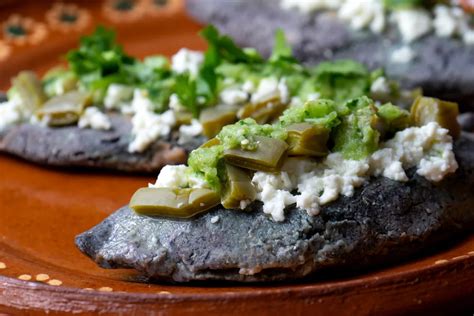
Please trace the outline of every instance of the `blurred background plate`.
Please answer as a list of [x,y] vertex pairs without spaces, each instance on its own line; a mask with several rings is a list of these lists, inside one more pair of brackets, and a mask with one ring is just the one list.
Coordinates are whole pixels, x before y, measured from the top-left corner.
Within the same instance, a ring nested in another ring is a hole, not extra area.
[[[434,313],[464,311],[474,308],[474,236],[470,236],[450,247],[430,250],[432,254],[395,266],[353,276],[333,275],[329,277],[321,276],[300,282],[261,285],[215,284],[200,284],[182,285],[148,283],[133,271],[100,269],[74,247],[74,236],[95,225],[125,203],[138,187],[154,179],[101,173],[68,172],[39,167],[2,155],[0,159],[0,313],[35,313],[48,312],[54,315],[66,312],[115,314],[146,314],[241,315],[257,313],[266,315],[303,314],[314,313],[348,315],[412,312],[419,311]],[[118,31],[118,39],[130,54],[140,57],[156,53],[172,54],[182,47],[204,49],[206,44],[196,35],[201,26],[186,17],[182,2],[173,0],[141,0],[79,1],[63,3],[48,1],[0,1],[0,90],[8,89],[10,77],[25,68],[41,72],[59,62],[68,49],[75,47],[80,36],[92,31],[97,23],[113,27]]]

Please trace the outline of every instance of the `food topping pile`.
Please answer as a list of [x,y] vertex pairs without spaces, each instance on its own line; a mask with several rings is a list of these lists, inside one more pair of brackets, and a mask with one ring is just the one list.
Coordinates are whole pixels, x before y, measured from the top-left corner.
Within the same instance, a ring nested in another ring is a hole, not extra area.
[[318,215],[321,206],[337,199],[340,195],[352,196],[357,188],[372,176],[383,176],[396,181],[408,181],[407,169],[416,168],[416,173],[432,182],[439,182],[448,174],[455,172],[458,167],[453,151],[453,137],[459,136],[460,130],[456,118],[458,114],[458,104],[427,97],[418,97],[413,103],[409,112],[391,103],[380,104],[363,95],[346,101],[323,99],[311,100],[301,104],[291,105],[273,124],[261,124],[251,117],[226,126],[214,137],[190,154],[187,165],[165,166],[161,171],[155,184],[139,189],[131,199],[130,206],[139,214],[157,216],[190,217],[220,204],[225,208],[245,210],[255,201],[263,203],[263,211],[268,214],[276,221],[284,221],[286,207],[292,205],[304,210],[311,215]]
[[98,28],[94,34],[82,38],[79,48],[71,51],[66,56],[68,66],[51,69],[40,80],[34,73],[26,71],[19,73],[12,81],[12,86],[8,93],[9,101],[0,104],[0,131],[21,123],[40,124],[51,127],[58,127],[77,124],[80,128],[107,130],[113,128],[109,114],[114,112],[131,117],[132,133],[128,150],[133,153],[144,151],[159,138],[168,138],[173,130],[179,131],[179,144],[183,144],[200,135],[212,138],[226,125],[250,117],[258,123],[269,123],[278,118],[288,106],[301,105],[302,101],[329,98],[339,102],[368,94],[378,101],[413,99],[413,93],[400,91],[396,83],[386,79],[381,69],[370,73],[362,64],[347,60],[323,63],[313,68],[303,66],[293,58],[291,50],[281,30],[276,33],[273,54],[266,60],[253,49],[241,49],[227,36],[220,35],[213,26],[209,26],[200,32],[209,44],[205,53],[182,49],[169,59],[164,56],[149,56],[142,61],[127,55],[115,41],[115,33],[102,27]]

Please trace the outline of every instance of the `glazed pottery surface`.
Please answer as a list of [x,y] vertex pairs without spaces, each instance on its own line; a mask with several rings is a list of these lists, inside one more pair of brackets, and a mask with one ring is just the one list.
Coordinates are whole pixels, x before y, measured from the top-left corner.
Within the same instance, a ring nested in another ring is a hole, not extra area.
[[[347,315],[391,313],[397,314],[403,311],[431,311],[437,313],[447,310],[464,311],[474,308],[474,234],[443,248],[430,250],[428,254],[398,265],[352,275],[317,276],[301,282],[245,285],[224,283],[174,284],[150,283],[132,270],[103,270],[77,250],[74,244],[74,237],[98,223],[118,208],[126,204],[134,190],[155,179],[151,177],[52,169],[34,165],[2,154],[0,161],[0,313],[49,312],[53,314],[68,312],[83,313],[121,314],[232,315],[258,314],[267,315],[295,315],[313,313]],[[8,89],[10,77],[22,69],[30,69],[40,72],[60,62],[67,50],[76,46],[80,36],[92,31],[97,23],[114,27],[126,51],[138,57],[159,53],[170,55],[180,48],[205,49],[205,44],[196,34],[202,26],[186,17],[182,2],[145,0],[139,1],[116,0],[112,1],[83,1],[69,2],[68,6],[50,1],[0,1],[0,20],[3,24],[0,39],[0,90]]]

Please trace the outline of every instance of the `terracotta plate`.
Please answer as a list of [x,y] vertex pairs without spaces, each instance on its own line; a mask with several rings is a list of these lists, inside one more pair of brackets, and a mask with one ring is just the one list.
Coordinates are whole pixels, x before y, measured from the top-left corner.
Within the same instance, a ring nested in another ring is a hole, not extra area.
[[[148,284],[133,271],[100,269],[76,249],[73,242],[75,235],[95,225],[119,207],[125,204],[135,189],[154,179],[104,173],[98,174],[47,169],[5,156],[0,157],[0,312],[15,313],[27,309],[34,312],[118,313],[169,314],[243,315],[251,313],[270,314],[299,314],[314,312],[354,315],[359,314],[427,310],[438,312],[449,309],[466,311],[474,306],[474,235],[444,249],[433,249],[433,254],[392,267],[353,276],[324,276],[298,283],[241,286],[237,284],[197,284],[184,286],[165,284]],[[116,27],[127,51],[139,57],[158,52],[169,54],[184,46],[195,49],[204,49],[204,43],[195,35],[200,26],[185,17],[181,3],[172,0],[104,1],[79,1],[76,6],[52,6],[50,1],[27,1],[17,2],[0,0],[0,19],[3,23],[3,33],[0,38],[0,89],[7,89],[10,76],[23,69],[42,71],[58,62],[59,57],[76,44],[80,34],[91,31],[95,22]],[[12,17],[13,11],[22,15]]]

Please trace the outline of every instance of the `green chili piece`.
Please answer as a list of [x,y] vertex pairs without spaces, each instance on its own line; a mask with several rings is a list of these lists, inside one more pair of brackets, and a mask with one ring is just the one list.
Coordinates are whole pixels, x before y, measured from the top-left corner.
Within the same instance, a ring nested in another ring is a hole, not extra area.
[[218,138],[212,138],[210,139],[201,145],[199,148],[207,148],[215,146],[220,144],[220,142]]
[[296,124],[293,124],[287,127],[288,134],[287,143],[289,144],[288,155],[291,156],[313,156],[317,157],[326,156],[328,153],[327,142],[329,138],[330,131],[331,130],[323,126],[306,123],[300,123]]
[[257,142],[257,149],[252,151],[246,150],[239,148],[224,150],[224,158],[227,163],[250,170],[273,171],[277,171],[288,147],[288,144],[282,140],[268,137],[256,136],[255,138]]
[[186,125],[191,124],[192,119],[193,117],[192,113],[183,111],[175,111],[176,122],[178,126],[181,125]]
[[453,102],[444,101],[439,99],[427,97],[418,97],[414,102],[411,108],[411,112],[410,114],[413,124],[417,126],[421,126],[431,122],[437,122],[440,126],[449,130],[451,135],[456,138],[460,135],[460,127],[457,118],[459,111],[458,104]]
[[36,112],[39,119],[47,118],[46,121],[49,126],[60,126],[72,124],[77,122],[85,107],[90,104],[91,100],[89,93],[78,91],[72,91],[65,94],[54,97],[49,100]]
[[213,190],[201,188],[193,189],[165,188],[139,188],[132,197],[130,202],[130,206],[137,214],[152,216],[161,216],[183,218],[188,218],[205,211],[219,204],[220,198],[218,194]]
[[287,105],[281,102],[277,99],[255,104],[253,103],[249,103],[244,106],[238,111],[237,115],[239,119],[243,119],[249,117],[255,119],[256,123],[262,124],[270,122],[274,120],[280,116],[287,107]]
[[227,179],[224,190],[224,193],[221,199],[221,204],[226,208],[233,209],[240,208],[240,201],[251,201],[255,200],[256,194],[255,187],[251,183],[251,179],[250,175],[248,171],[228,164],[225,164],[225,170]]
[[30,71],[21,71],[16,77],[12,79],[12,88],[19,96],[21,100],[25,105],[29,109],[35,110],[41,107],[46,100],[47,97],[43,91],[41,82],[36,75],[36,74]]
[[238,108],[231,106],[219,106],[217,107],[209,108],[202,110],[199,120],[202,125],[203,129],[203,134],[209,138],[216,136],[224,126],[233,123],[237,120],[236,112]]

